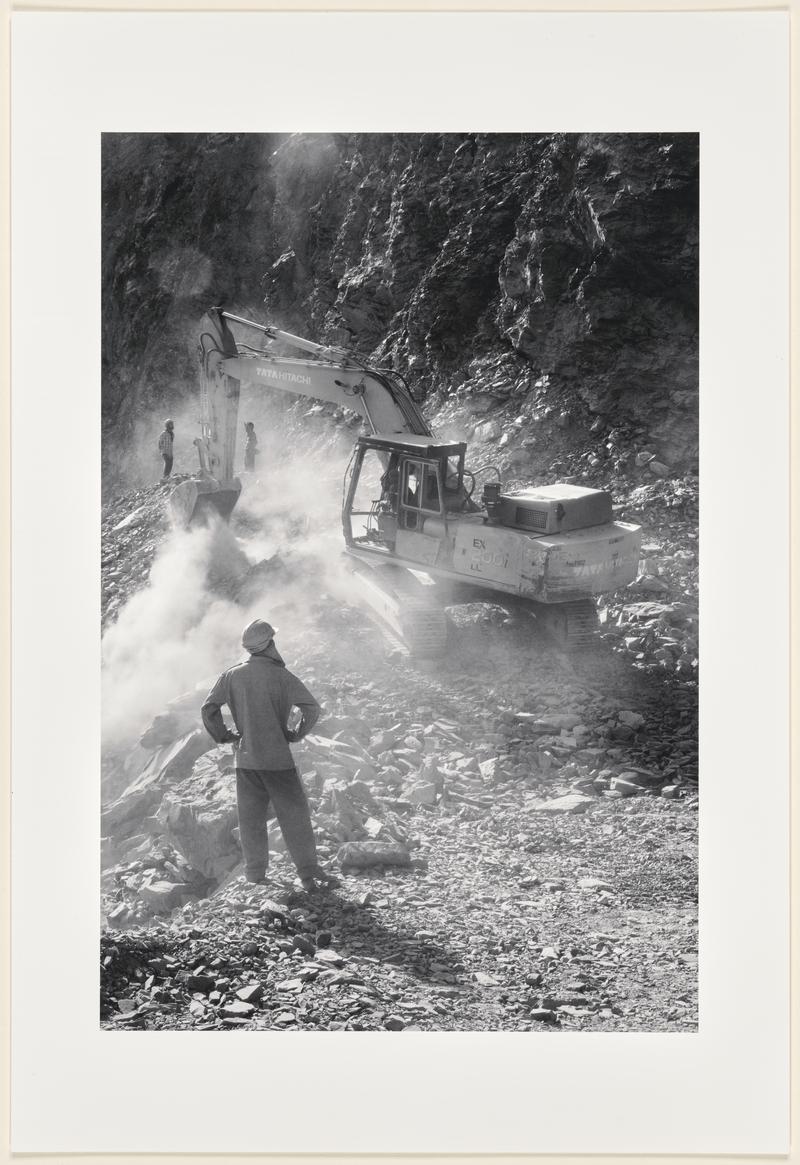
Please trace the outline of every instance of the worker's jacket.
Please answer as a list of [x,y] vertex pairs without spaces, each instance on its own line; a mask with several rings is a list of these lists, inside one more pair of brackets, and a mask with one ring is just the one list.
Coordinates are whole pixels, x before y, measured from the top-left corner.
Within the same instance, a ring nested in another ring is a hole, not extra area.
[[158,441],[158,448],[160,453],[167,456],[171,456],[173,452],[173,446],[174,434],[168,430],[164,430],[160,435]]
[[[236,767],[274,771],[293,767],[294,763],[288,744],[289,740],[300,739],[310,731],[320,715],[321,708],[305,686],[285,667],[277,651],[268,649],[267,653],[253,654],[245,661],[222,674],[210,692],[202,708],[204,726],[215,741],[222,743],[231,738],[221,713],[221,705],[228,705],[240,739],[236,752]],[[300,727],[294,734],[288,731],[289,716],[293,707],[298,707],[303,715]]]

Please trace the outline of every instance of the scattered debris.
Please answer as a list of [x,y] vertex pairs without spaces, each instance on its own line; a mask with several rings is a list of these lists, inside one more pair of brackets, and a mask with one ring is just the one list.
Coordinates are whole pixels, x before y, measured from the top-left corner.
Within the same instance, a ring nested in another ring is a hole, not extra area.
[[[644,579],[658,579],[667,589],[656,596],[634,587],[603,604],[602,644],[585,659],[564,660],[512,606],[464,613],[446,674],[374,657],[374,633],[358,614],[321,602],[320,623],[337,623],[339,653],[332,663],[329,638],[310,636],[297,667],[329,712],[294,752],[307,786],[322,860],[342,866],[343,886],[323,894],[303,893],[274,822],[270,826],[271,861],[265,886],[243,881],[237,837],[232,752],[204,735],[197,716],[204,690],[177,695],[121,754],[106,758],[102,892],[106,922],[101,941],[102,1023],[127,1029],[240,1030],[684,1030],[696,1024],[696,921],[697,696],[696,549],[689,537],[696,491],[650,477],[644,466],[630,489],[619,494],[625,515],[646,524]],[[105,570],[116,570],[119,593],[132,594],[144,581],[130,560],[137,539],[159,540],[156,487],[130,499],[132,522],[120,500],[104,520],[112,526]],[[502,640],[506,620],[516,620],[513,636]]]

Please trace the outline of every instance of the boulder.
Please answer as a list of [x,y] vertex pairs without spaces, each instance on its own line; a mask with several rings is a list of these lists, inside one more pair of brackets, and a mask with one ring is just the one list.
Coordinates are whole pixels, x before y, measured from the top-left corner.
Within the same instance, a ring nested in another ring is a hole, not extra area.
[[192,887],[186,883],[174,883],[162,880],[152,880],[141,885],[138,892],[139,895],[155,913],[168,913],[183,903],[183,897],[192,893]]
[[435,784],[431,782],[419,781],[407,787],[404,791],[404,798],[412,804],[435,805],[437,800],[437,793]]
[[199,758],[187,778],[165,792],[156,816],[166,838],[181,854],[192,868],[210,879],[219,880],[240,861],[239,847],[233,832],[237,825],[235,779],[233,773],[227,771],[231,764],[231,749],[227,746],[217,746]]
[[585,812],[596,803],[595,798],[577,794],[568,794],[542,803],[536,803],[529,800],[527,804],[537,812],[555,814],[559,813],[578,814]]
[[357,869],[383,865],[404,867],[408,868],[412,861],[408,850],[403,844],[378,841],[364,841],[362,842],[349,842],[339,848],[337,859],[342,869]]
[[115,838],[119,834],[128,834],[138,827],[143,818],[148,817],[160,801],[164,788],[189,775],[197,759],[214,746],[206,731],[197,729],[190,732],[169,744],[156,749],[140,773],[117,799],[107,806],[102,815],[102,836]]
[[247,1018],[253,1015],[256,1009],[252,1004],[239,1000],[235,1000],[221,1008],[220,1013],[224,1018]]
[[610,783],[610,791],[615,792],[624,797],[631,796],[641,793],[643,787],[637,783],[627,780],[622,777],[614,777]]

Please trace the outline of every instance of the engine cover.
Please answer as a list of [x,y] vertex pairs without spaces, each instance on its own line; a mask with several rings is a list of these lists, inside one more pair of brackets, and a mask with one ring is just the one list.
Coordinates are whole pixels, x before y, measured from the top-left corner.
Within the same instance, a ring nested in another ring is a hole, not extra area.
[[516,493],[499,495],[493,516],[501,525],[539,535],[569,532],[612,522],[612,496],[606,491],[564,484],[525,489]]

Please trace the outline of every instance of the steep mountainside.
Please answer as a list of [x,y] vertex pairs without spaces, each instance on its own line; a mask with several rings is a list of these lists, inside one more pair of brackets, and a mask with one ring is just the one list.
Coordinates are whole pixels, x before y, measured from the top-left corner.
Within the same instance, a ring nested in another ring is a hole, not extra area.
[[497,409],[501,426],[521,413],[536,436],[589,453],[622,436],[623,463],[643,447],[671,470],[692,472],[697,460],[698,142],[696,135],[343,134],[339,135],[105,135],[103,149],[103,391],[106,452],[132,437],[143,416],[177,410],[196,391],[196,323],[213,302],[313,338],[347,344],[409,374],[433,418],[456,402]]

